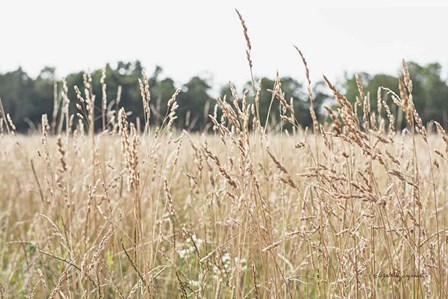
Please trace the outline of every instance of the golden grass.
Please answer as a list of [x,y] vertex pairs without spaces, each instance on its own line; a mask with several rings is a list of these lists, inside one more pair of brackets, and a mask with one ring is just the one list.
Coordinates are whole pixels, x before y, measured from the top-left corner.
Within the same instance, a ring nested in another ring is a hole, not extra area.
[[[353,104],[325,77],[338,105],[337,109],[326,108],[332,123],[319,123],[313,109],[313,97],[308,67],[302,52],[297,48],[306,70],[313,123],[313,133],[300,129],[292,105],[285,99],[278,79],[272,89],[272,99],[282,106],[282,120],[294,127],[288,134],[268,132],[258,117],[259,87],[253,82],[255,98],[249,98],[247,91],[241,96],[232,88],[233,100],[219,99],[211,119],[214,134],[204,135],[177,132],[172,129],[176,116],[178,90],[169,102],[167,114],[160,129],[150,126],[151,100],[146,78],[139,82],[145,114],[143,131],[139,121],[130,124],[123,108],[119,108],[120,96],[109,106],[102,75],[101,119],[102,133],[94,134],[94,98],[90,76],[84,76],[84,89],[76,88],[79,123],[75,125],[68,111],[67,87],[64,82],[61,100],[55,100],[55,109],[61,109],[50,125],[46,114],[42,118],[42,136],[16,136],[13,124],[2,109],[0,119],[0,297],[23,298],[290,298],[397,298],[447,297],[448,265],[447,191],[448,136],[437,123],[437,134],[425,128],[413,104],[411,79],[404,63],[399,96],[386,88],[379,89],[377,111],[370,111],[370,100],[358,79],[359,96]],[[395,132],[395,117],[391,112],[392,105],[397,105],[408,121],[408,129],[400,133]],[[252,73],[251,46],[243,18],[238,12],[247,44],[247,55]]]
[[[43,117],[42,137],[1,136],[0,168],[1,242],[1,289],[4,296],[64,297],[223,297],[370,297],[445,296],[447,276],[446,248],[447,244],[446,209],[448,137],[439,125],[439,135],[429,135],[419,126],[420,135],[384,133],[384,125],[375,125],[376,118],[363,113],[364,131],[351,104],[328,82],[338,101],[341,120],[337,128],[316,124],[322,133],[312,134],[299,130],[292,136],[265,133],[263,128],[249,132],[249,120],[255,116],[245,96],[232,104],[221,101],[223,115],[219,121],[213,116],[216,134],[203,136],[170,132],[173,113],[167,113],[168,126],[140,136],[127,120],[125,110],[120,110],[116,129],[96,135],[76,131],[64,137],[50,137],[48,121]],[[178,107],[173,96],[170,107]],[[418,115],[414,109],[409,115]]]
[[[3,295],[20,296],[111,297],[214,297],[372,297],[445,296],[447,272],[446,248],[447,242],[446,220],[447,160],[446,145],[439,136],[429,136],[427,145],[420,136],[398,135],[390,138],[372,133],[362,140],[370,147],[363,148],[345,135],[326,134],[317,136],[317,147],[311,135],[301,132],[294,136],[232,133],[209,136],[178,134],[140,136],[128,131],[120,136],[105,133],[92,137],[77,133],[71,138],[3,136],[0,157],[1,284]],[[321,159],[316,165],[316,147]]]

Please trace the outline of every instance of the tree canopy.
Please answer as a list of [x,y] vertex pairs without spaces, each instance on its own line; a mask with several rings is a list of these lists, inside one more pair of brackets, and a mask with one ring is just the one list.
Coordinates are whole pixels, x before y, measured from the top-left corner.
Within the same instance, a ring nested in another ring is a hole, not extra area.
[[[75,86],[83,89],[87,79],[92,93],[95,97],[95,128],[101,128],[101,111],[104,90],[107,105],[119,105],[130,113],[130,121],[145,118],[145,109],[139,84],[139,79],[147,82],[150,97],[151,125],[158,127],[166,114],[168,102],[179,88],[177,99],[179,106],[176,112],[177,116],[174,124],[177,128],[195,131],[206,131],[211,129],[209,115],[214,113],[214,109],[217,99],[211,96],[212,87],[206,79],[195,76],[181,86],[177,86],[172,78],[164,77],[162,68],[158,65],[146,76],[140,60],[132,62],[119,62],[114,66],[108,65],[103,69],[98,69],[89,74],[79,72],[66,75],[64,83],[56,80],[54,67],[45,67],[36,78],[32,78],[21,68],[0,75],[0,96],[5,114],[8,113],[18,132],[30,132],[40,123],[42,114],[47,114],[50,121],[61,111],[55,111],[56,103],[60,100],[65,86],[69,103],[69,115],[77,115]],[[268,124],[272,129],[281,129],[290,128],[281,121],[281,106],[271,91],[278,80],[285,100],[294,106],[294,116],[298,124],[303,127],[312,127],[312,120],[309,112],[310,102],[305,83],[291,77],[269,78],[259,78],[259,84],[254,89],[251,80],[244,85],[250,99],[254,98],[254,91],[259,89],[259,113],[262,125]],[[446,78],[442,74],[442,66],[438,63],[420,65],[411,61],[408,66],[413,82],[413,99],[416,107],[425,123],[434,119],[447,128],[448,124],[448,87]],[[371,74],[364,72],[357,74],[365,93],[370,96],[371,111],[376,110],[379,87],[386,86],[399,95],[398,76],[383,74]],[[314,108],[320,122],[327,119],[323,105],[331,106],[334,102],[326,85],[322,80],[311,86],[315,99]],[[348,100],[354,103],[360,95],[355,75],[346,76],[338,83]],[[221,86],[219,97],[232,101],[233,97],[230,86]],[[400,109],[395,109],[391,113],[398,114]],[[240,90],[238,95],[243,96],[244,91]],[[402,122],[399,126],[404,126],[406,122]]]

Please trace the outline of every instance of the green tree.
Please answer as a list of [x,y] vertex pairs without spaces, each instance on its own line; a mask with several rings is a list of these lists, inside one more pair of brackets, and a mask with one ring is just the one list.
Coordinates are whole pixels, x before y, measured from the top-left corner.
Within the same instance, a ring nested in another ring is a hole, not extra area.
[[447,109],[448,99],[448,87],[445,80],[441,79],[441,74],[442,66],[438,63],[431,63],[424,66],[421,66],[416,63],[410,62],[408,66],[413,84],[413,96],[415,105],[425,123],[431,120],[436,120],[446,127],[448,124],[448,113]]
[[[28,75],[21,67],[15,71],[9,72],[0,76],[0,91],[5,111],[10,114],[13,121],[18,131],[24,132],[30,129],[30,122],[35,123],[39,122],[42,114],[48,114],[52,111],[53,95],[53,79],[54,70],[48,69],[43,70],[36,80],[31,79]],[[50,72],[51,77],[47,77]]]
[[[295,113],[295,117],[299,125],[304,127],[308,126],[312,126],[312,120],[309,111],[310,104],[309,101],[308,96],[302,84],[296,80],[290,77],[281,77],[280,79],[281,89],[284,94],[285,100],[290,104],[292,98]],[[266,123],[272,127],[275,127],[279,128],[279,124],[281,124],[280,114],[281,110],[281,105],[278,99],[273,98],[272,94],[269,90],[273,89],[275,84],[275,80],[264,77],[261,79],[260,92],[260,118],[263,126]],[[289,124],[283,123],[284,128],[290,128]],[[316,105],[317,108],[320,105]],[[318,109],[316,109],[317,113]]]
[[208,118],[212,108],[212,97],[208,94],[211,87],[207,82],[207,81],[195,75],[187,84],[183,85],[182,90],[178,97],[179,108],[178,111],[178,120],[177,125],[181,128],[186,128],[190,130],[202,130],[206,128],[206,123],[209,121]]

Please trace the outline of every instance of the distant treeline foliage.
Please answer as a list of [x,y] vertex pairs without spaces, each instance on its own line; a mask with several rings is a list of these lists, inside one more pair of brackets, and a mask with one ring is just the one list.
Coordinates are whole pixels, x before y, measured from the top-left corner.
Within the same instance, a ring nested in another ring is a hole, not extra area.
[[[94,70],[91,74],[90,88],[95,97],[95,129],[102,129],[101,108],[103,104],[104,85],[108,105],[116,105],[119,98],[119,106],[132,113],[128,116],[131,121],[144,120],[145,114],[140,87],[138,81],[147,79],[150,94],[151,126],[159,126],[167,111],[167,103],[179,87],[177,117],[174,125],[179,129],[186,129],[192,131],[208,131],[211,127],[209,116],[214,114],[216,99],[210,95],[212,86],[205,79],[195,76],[182,86],[176,86],[174,80],[168,77],[162,77],[162,68],[158,66],[144,78],[143,65],[138,61],[125,63],[120,61],[115,67],[108,65],[103,69]],[[26,133],[36,130],[43,114],[47,114],[50,122],[61,111],[54,111],[55,102],[60,102],[64,84],[60,81],[56,81],[54,68],[45,67],[36,78],[32,78],[21,68],[0,75],[0,98],[2,102],[4,115],[9,114],[18,132]],[[411,61],[408,65],[413,83],[413,99],[416,107],[425,123],[434,119],[446,127],[448,123],[448,87],[446,79],[441,76],[442,67],[437,62],[423,66]],[[289,128],[281,120],[282,112],[278,100],[274,99],[271,91],[275,83],[275,78],[263,78],[257,81],[259,89],[259,113],[262,124],[267,123],[272,130]],[[302,127],[313,127],[309,111],[309,102],[305,84],[291,77],[280,77],[279,81],[286,100],[293,103],[295,118]],[[379,87],[384,86],[399,95],[398,77],[382,74],[373,75],[360,72],[359,77],[364,89],[364,93],[370,97],[371,112],[376,110]],[[323,81],[317,81],[312,88],[315,98],[314,108],[319,120],[323,122],[329,120],[323,107],[335,105],[330,92]],[[74,87],[85,88],[85,73],[71,73],[65,77],[67,95],[69,100],[69,114],[77,117],[77,95]],[[350,102],[355,103],[360,96],[355,76],[347,76],[337,85],[345,94]],[[220,94],[221,97],[233,102],[235,92],[230,86],[222,86]],[[397,122],[396,127],[403,128],[405,122],[400,115],[399,109],[394,109],[393,113]],[[251,82],[245,84],[249,99],[254,100],[254,89]],[[380,100],[392,101],[390,94],[383,89],[380,94]],[[237,91],[238,96],[242,97],[243,91]]]

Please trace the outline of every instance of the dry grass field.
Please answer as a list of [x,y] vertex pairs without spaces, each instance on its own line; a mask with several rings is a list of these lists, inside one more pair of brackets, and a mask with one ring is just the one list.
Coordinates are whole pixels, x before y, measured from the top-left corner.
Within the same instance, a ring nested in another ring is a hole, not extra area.
[[[129,123],[124,110],[114,111],[108,116],[109,130],[93,135],[93,127],[71,126],[68,111],[63,105],[60,122],[74,128],[55,135],[49,134],[56,126],[43,117],[40,136],[15,136],[12,124],[3,121],[0,146],[0,297],[23,298],[287,298],[446,298],[448,294],[447,226],[448,138],[443,129],[431,130],[424,128],[412,101],[412,83],[404,65],[399,96],[383,88],[377,111],[370,111],[368,98],[359,83],[360,97],[353,105],[328,81],[339,107],[328,113],[333,122],[318,123],[314,116],[314,129],[304,130],[299,129],[290,105],[282,96],[280,83],[272,87],[273,100],[283,106],[283,120],[294,128],[289,134],[266,131],[257,119],[257,100],[245,95],[218,101],[219,112],[213,117],[214,133],[205,135],[178,132],[171,128],[177,106],[175,95],[168,104],[169,111],[163,126],[156,128]],[[92,98],[86,81],[86,89],[78,92],[78,107],[88,125],[93,118]],[[396,104],[408,123],[406,131],[395,133],[394,117],[389,111]],[[149,106],[145,82],[141,82],[143,105]],[[145,125],[151,118],[149,108]]]

